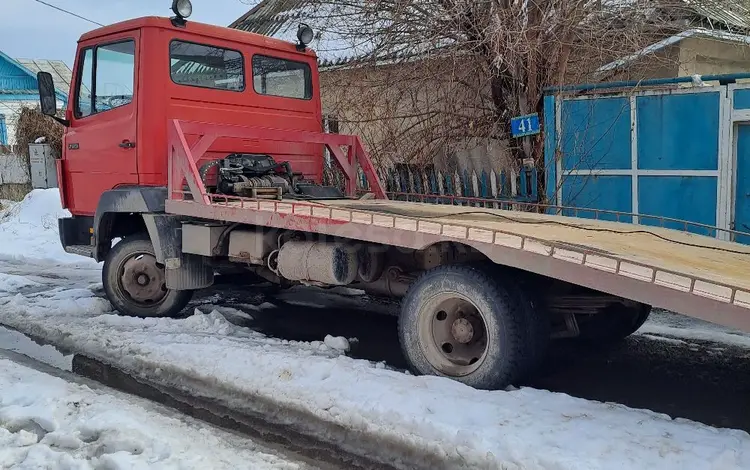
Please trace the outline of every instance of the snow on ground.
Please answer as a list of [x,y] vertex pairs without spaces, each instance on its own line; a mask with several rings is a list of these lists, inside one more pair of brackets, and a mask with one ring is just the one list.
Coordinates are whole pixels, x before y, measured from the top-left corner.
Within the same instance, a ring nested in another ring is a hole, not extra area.
[[72,371],[73,354],[65,355],[50,345],[45,344],[39,345],[26,336],[14,330],[10,330],[0,326],[0,348],[9,351],[26,356],[64,371]]
[[87,354],[169,386],[186,387],[185,377],[202,392],[222,390],[221,398],[234,397],[238,404],[257,396],[283,407],[301,410],[332,423],[372,435],[384,448],[395,443],[429,451],[454,459],[461,458],[469,468],[584,469],[615,468],[706,469],[731,469],[750,468],[750,435],[741,431],[712,428],[701,424],[613,404],[599,403],[534,389],[489,392],[476,390],[443,378],[413,376],[387,369],[381,364],[348,358],[322,342],[302,343],[277,340],[230,323],[217,311],[207,314],[197,313],[184,320],[124,318],[108,314],[110,305],[84,288],[57,288],[49,291],[24,294],[0,293],[0,322]]
[[638,330],[637,334],[660,340],[668,340],[673,337],[682,340],[688,340],[719,343],[744,348],[750,348],[750,334],[742,331],[661,310],[655,310],[651,315],[648,321]]
[[45,190],[33,190],[21,202],[4,204],[0,216],[0,257],[23,260],[38,260],[56,264],[71,264],[95,266],[95,261],[67,253],[61,248],[58,232],[58,218],[70,216],[69,212],[61,207],[60,195],[58,189],[47,189]]
[[250,441],[177,414],[151,403],[109,390],[104,391],[68,381],[19,364],[5,358],[0,358],[0,468],[63,470],[72,469],[102,469],[117,470],[149,468],[170,469],[297,469],[301,466],[259,449]]
[[0,291],[7,292],[14,292],[22,288],[30,287],[35,286],[39,286],[40,284],[36,282],[25,277],[11,274],[0,273]]

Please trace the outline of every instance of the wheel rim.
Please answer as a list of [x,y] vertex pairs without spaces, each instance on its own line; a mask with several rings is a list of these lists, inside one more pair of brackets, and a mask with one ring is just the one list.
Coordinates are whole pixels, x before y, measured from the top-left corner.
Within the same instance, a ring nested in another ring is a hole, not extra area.
[[155,256],[149,253],[135,253],[124,261],[120,266],[118,278],[119,288],[129,300],[138,305],[150,307],[162,303],[168,292],[166,287],[164,269],[159,267]]
[[487,327],[482,314],[473,302],[459,294],[452,293],[437,296],[427,302],[420,315],[419,324],[421,343],[428,360],[438,371],[448,376],[457,377],[468,375],[479,368],[486,357],[488,345]]

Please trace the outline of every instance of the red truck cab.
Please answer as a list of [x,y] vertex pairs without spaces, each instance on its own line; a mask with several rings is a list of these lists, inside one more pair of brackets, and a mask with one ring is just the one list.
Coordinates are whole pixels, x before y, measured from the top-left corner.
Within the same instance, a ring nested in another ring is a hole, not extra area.
[[[170,119],[320,132],[323,127],[315,53],[308,49],[260,35],[189,21],[152,17],[145,17],[114,24],[84,34],[78,44],[68,107],[65,113],[66,128],[59,168],[60,191],[63,204],[75,216],[94,216],[103,193],[114,188],[132,186],[165,187],[168,179],[167,124]],[[319,182],[322,177],[322,146],[252,140],[233,141],[219,139],[206,154],[205,159],[233,152],[271,155],[278,160],[288,161],[309,180]]]

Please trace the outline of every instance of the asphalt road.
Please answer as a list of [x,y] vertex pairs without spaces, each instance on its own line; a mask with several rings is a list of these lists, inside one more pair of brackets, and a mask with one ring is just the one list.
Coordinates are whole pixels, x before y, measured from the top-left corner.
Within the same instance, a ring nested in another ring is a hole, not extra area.
[[[635,335],[616,347],[606,348],[586,347],[574,341],[555,341],[539,374],[526,385],[588,399],[617,403],[667,414],[675,418],[686,418],[714,426],[750,430],[750,349],[703,341],[659,338],[649,335]],[[352,356],[386,363],[394,368],[405,369],[407,365],[399,345],[396,331],[398,306],[371,300],[365,297],[340,295],[303,289],[278,294],[258,289],[248,290],[230,286],[220,286],[200,294],[194,303],[198,306],[204,302],[238,308],[251,314],[252,320],[237,315],[232,321],[279,338],[306,341],[322,340],[326,334],[358,339],[352,346]]]

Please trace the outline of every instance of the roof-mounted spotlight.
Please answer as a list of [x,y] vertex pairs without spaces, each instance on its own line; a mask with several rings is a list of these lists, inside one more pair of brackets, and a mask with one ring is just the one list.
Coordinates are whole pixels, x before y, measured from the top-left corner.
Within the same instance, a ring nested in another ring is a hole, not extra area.
[[173,25],[179,27],[184,27],[186,23],[186,19],[190,17],[193,9],[192,4],[190,0],[173,0],[172,7],[175,17],[171,18]]
[[312,28],[308,24],[301,23],[298,28],[297,35],[298,43],[296,47],[299,52],[304,51],[314,38],[314,33]]

